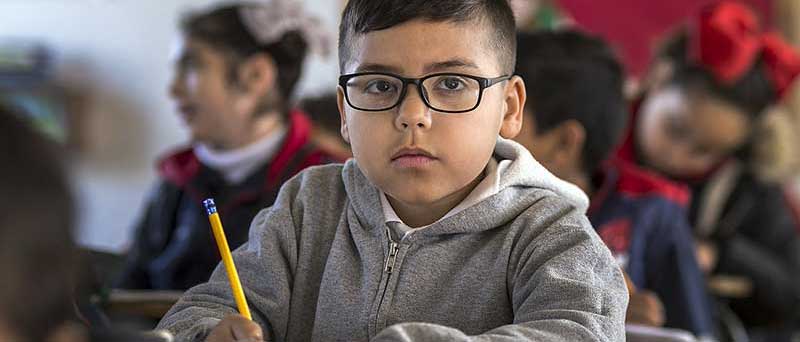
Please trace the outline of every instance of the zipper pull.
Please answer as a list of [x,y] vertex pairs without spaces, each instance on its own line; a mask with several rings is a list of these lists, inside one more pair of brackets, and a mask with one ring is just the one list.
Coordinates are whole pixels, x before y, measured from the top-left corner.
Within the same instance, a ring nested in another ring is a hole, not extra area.
[[398,244],[394,242],[390,242],[389,247],[389,254],[385,264],[385,268],[384,271],[390,274],[391,274],[392,270],[394,267],[399,248],[399,244]]
[[389,244],[389,249],[387,258],[385,262],[384,268],[384,272],[391,273],[393,268],[395,264],[396,258],[399,248],[399,244],[394,241],[390,230],[387,225],[386,230],[386,234]]

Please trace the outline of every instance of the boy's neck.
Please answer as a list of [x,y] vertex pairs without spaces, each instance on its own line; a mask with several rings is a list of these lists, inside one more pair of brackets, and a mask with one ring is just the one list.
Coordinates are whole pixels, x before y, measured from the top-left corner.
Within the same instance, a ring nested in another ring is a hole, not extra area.
[[476,179],[458,191],[433,203],[415,204],[408,204],[397,200],[387,195],[387,199],[398,216],[407,226],[414,228],[424,227],[434,223],[443,217],[465,199],[485,177],[483,171]]
[[595,187],[592,181],[592,177],[588,174],[584,172],[577,171],[564,176],[562,179],[573,184],[578,186],[590,199],[594,192]]

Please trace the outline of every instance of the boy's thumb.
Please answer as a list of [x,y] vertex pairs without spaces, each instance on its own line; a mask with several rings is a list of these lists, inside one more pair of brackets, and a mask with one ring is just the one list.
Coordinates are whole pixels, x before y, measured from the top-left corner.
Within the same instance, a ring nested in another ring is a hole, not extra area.
[[243,317],[241,317],[234,322],[236,323],[231,325],[231,332],[235,340],[238,341],[246,342],[264,341],[263,337],[263,333],[261,327],[254,322]]

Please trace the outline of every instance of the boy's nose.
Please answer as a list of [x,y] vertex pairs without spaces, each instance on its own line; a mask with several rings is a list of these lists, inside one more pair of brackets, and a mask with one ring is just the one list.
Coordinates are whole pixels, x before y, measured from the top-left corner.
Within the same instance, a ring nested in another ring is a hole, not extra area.
[[406,95],[399,106],[398,113],[396,120],[396,125],[398,129],[403,130],[413,126],[420,128],[430,128],[431,124],[430,108],[426,105],[420,95],[418,90],[409,85]]

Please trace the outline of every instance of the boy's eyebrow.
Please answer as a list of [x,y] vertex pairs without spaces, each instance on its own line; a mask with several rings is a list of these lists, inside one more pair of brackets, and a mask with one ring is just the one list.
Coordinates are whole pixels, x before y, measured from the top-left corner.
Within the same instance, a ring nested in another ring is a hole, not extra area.
[[391,66],[375,63],[368,63],[360,65],[356,68],[355,73],[372,72],[385,72],[389,73],[398,74],[398,75],[402,74],[402,70],[399,68]]
[[446,71],[453,68],[458,68],[479,69],[477,65],[469,60],[461,59],[453,59],[445,61],[434,63],[425,66],[424,71],[426,74],[441,71]]
[[[454,59],[430,64],[425,66],[423,72],[426,74],[443,71],[448,71],[449,69],[456,68],[479,69],[475,63],[464,59]],[[375,63],[369,63],[360,65],[356,68],[355,73],[370,72],[386,72],[400,75],[403,74],[402,70],[397,67]]]

